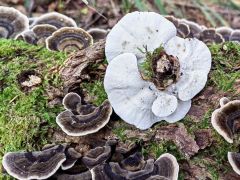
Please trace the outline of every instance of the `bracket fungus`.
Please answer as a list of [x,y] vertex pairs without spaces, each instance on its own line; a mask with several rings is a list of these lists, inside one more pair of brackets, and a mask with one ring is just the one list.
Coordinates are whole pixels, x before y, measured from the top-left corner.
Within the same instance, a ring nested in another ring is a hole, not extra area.
[[225,41],[229,41],[232,33],[233,31],[231,28],[227,27],[220,27],[216,29],[216,32],[219,34],[221,34]]
[[105,39],[108,33],[108,31],[104,29],[96,28],[92,28],[87,31],[93,38],[95,43],[96,42],[99,41],[101,39]]
[[231,101],[227,98],[225,97],[220,99],[220,108],[215,110],[212,114],[211,121],[212,125],[214,128],[227,142],[232,143],[233,143],[235,133],[239,133],[240,127],[240,100],[235,100]]
[[239,175],[240,175],[240,153],[232,152],[228,152],[228,160],[234,171]]
[[96,148],[89,151],[82,159],[83,164],[90,169],[99,164],[102,164],[103,163],[110,158],[111,154],[111,147],[109,146],[105,146],[101,147],[96,147]]
[[42,24],[46,25],[47,24],[52,25],[59,29],[59,28],[66,27],[77,27],[77,25],[75,21],[71,18],[70,18],[65,15],[55,12],[51,12],[40,16],[40,17],[34,19],[34,20],[31,25],[31,27]]
[[19,11],[13,8],[9,7],[0,6],[0,38],[15,38],[16,36],[29,28],[29,22],[27,16],[26,16]]
[[80,158],[82,157],[82,154],[78,152],[73,148],[69,147],[71,148],[67,148],[65,152],[66,158],[66,159],[62,164],[61,166],[62,170],[66,170],[74,166],[75,162]]
[[126,159],[124,164],[115,162],[111,162],[103,164],[100,164],[91,169],[92,177],[93,180],[100,180],[102,179],[107,180],[114,179],[125,180],[132,179],[130,180],[145,179],[154,179],[154,177],[167,180],[177,180],[178,176],[179,168],[179,166],[176,159],[173,155],[166,153],[162,155],[155,161],[153,160],[155,159],[149,159],[145,161],[140,153],[136,153],[131,156],[127,158]]
[[77,50],[81,50],[93,44],[93,39],[91,35],[87,32],[81,28],[73,27],[64,27],[54,32],[51,36],[46,39],[46,46],[49,50],[60,51],[64,51],[69,52]]
[[78,94],[74,93],[69,93],[64,97],[63,102],[63,104],[66,110],[62,112],[57,116],[56,121],[57,123],[66,134],[72,136],[83,136],[89,134],[94,133],[98,131],[106,125],[110,119],[110,117],[112,113],[112,108],[108,100],[106,100],[98,107],[96,107],[92,105],[82,105],[81,102],[81,98]]
[[51,176],[58,170],[61,165],[66,159],[66,157],[64,153],[65,149],[65,146],[61,145],[57,145],[57,146],[52,147],[42,151],[32,152],[10,152],[4,155],[2,163],[8,174],[18,179],[46,179]]
[[208,28],[210,29],[206,29],[204,30],[200,33],[198,38],[202,41],[206,43],[221,43],[225,41],[225,40],[221,34],[217,32],[214,28]]
[[[196,39],[183,39],[176,36],[176,28],[172,23],[159,14],[151,12],[134,12],[126,15],[115,25],[108,35],[106,41],[105,54],[109,64],[107,68],[104,80],[104,86],[111,104],[116,113],[125,121],[136,126],[138,129],[146,129],[150,127],[155,123],[162,120],[173,123],[184,118],[191,106],[191,99],[203,89],[207,81],[208,74],[211,67],[211,54],[208,48],[203,42]],[[148,51],[145,53],[140,49],[144,47]],[[146,24],[145,22],[151,20]]]

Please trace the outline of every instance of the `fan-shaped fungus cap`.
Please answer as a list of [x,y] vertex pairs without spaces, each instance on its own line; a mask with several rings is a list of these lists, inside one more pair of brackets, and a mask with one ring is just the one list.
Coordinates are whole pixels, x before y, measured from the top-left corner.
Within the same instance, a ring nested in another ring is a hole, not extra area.
[[70,18],[65,15],[55,12],[49,12],[51,13],[47,13],[33,20],[35,21],[31,24],[31,27],[36,26],[34,25],[47,24],[52,25],[59,29],[59,28],[66,27],[77,27],[77,25],[75,21],[71,18]]
[[99,164],[102,164],[103,163],[110,158],[111,154],[111,147],[109,146],[105,146],[101,147],[96,147],[96,148],[89,151],[82,159],[82,161],[86,167],[90,168],[90,169]]
[[231,41],[233,41],[240,42],[240,30],[234,30],[231,34],[230,38],[228,39]]
[[80,158],[82,157],[82,154],[78,152],[73,148],[67,148],[65,153],[66,157],[66,159],[62,164],[61,166],[63,170],[65,170],[71,168],[73,165],[74,167],[75,162]]
[[96,28],[92,28],[87,31],[93,38],[94,42],[96,42],[100,40],[101,39],[105,39],[108,33],[108,31],[104,29]]
[[190,35],[190,30],[189,26],[185,23],[181,22],[176,18],[173,16],[165,16],[165,18],[166,18],[174,24],[177,30],[177,34],[179,37],[186,38]]
[[228,160],[234,171],[239,175],[240,175],[240,153],[232,152],[228,152]]
[[199,36],[199,39],[206,43],[221,43],[225,41],[221,34],[216,32],[216,30],[212,28],[208,28],[210,29],[206,29],[201,32]]
[[70,93],[64,98],[63,103],[65,107],[65,108],[69,110],[62,112],[57,116],[56,121],[57,123],[65,133],[71,136],[83,136],[89,134],[94,133],[98,131],[105,126],[108,122],[112,113],[112,108],[108,100],[104,101],[101,106],[97,107],[91,112],[87,114],[77,114],[76,116],[74,109],[77,105],[82,112],[80,103],[82,98],[75,93]]
[[42,151],[32,152],[10,152],[4,155],[3,160],[2,162],[3,166],[10,175],[18,179],[45,179],[51,176],[58,170],[61,165],[66,159],[64,152],[66,147],[62,145],[58,145],[51,148]]
[[93,44],[93,39],[91,35],[84,30],[80,28],[72,27],[64,27],[54,32],[51,36],[46,39],[46,46],[49,50],[62,51],[70,52],[76,50],[80,50],[85,48]]
[[56,175],[57,179],[58,180],[92,180],[92,176],[90,171],[88,169],[88,171],[76,174],[64,174]]
[[40,45],[45,45],[45,42],[46,38],[47,38],[53,34],[53,31],[54,33],[57,29],[56,27],[51,25],[45,24],[43,25],[37,25],[32,28],[32,30],[35,35],[37,39],[37,44]]
[[33,30],[27,30],[23,32],[22,33],[17,35],[15,39],[17,40],[21,40],[27,42],[27,43],[36,45],[37,43],[37,38],[33,32],[31,31]]
[[172,180],[163,176],[155,175],[154,175],[150,177],[145,180]]
[[179,19],[179,23],[182,23],[188,25],[188,26],[190,30],[190,34],[187,36],[191,38],[195,37],[198,38],[199,34],[206,28],[204,26],[200,26],[200,25],[196,23],[185,19],[181,19],[180,21]]
[[19,11],[13,8],[9,7],[0,6],[0,38],[15,38],[17,35],[26,30],[29,28],[29,22],[27,17]]
[[231,28],[227,27],[220,27],[216,29],[216,32],[220,34],[221,34],[225,41],[229,41],[230,39],[230,37],[233,31]]
[[212,125],[215,129],[227,142],[232,143],[233,143],[234,134],[240,131],[240,100],[238,100],[230,101],[225,98],[223,99],[221,99],[220,102],[221,107],[213,112],[212,115],[211,119]]
[[[126,15],[117,23],[107,37],[105,52],[109,64],[107,68],[104,80],[104,85],[108,98],[116,113],[125,121],[141,129],[146,129],[150,127],[158,121],[165,120],[171,123],[181,120],[186,114],[190,108],[191,104],[191,99],[203,89],[206,83],[208,74],[211,67],[211,54],[207,46],[202,42],[196,39],[184,39],[176,36],[176,29],[173,24],[159,14],[147,12],[134,12]],[[150,69],[150,73],[145,78],[145,74],[141,72],[141,66],[145,62]],[[143,47],[147,47],[147,54],[140,50]],[[152,21],[146,24],[147,19]]]
[[166,154],[162,154],[155,162],[155,166],[157,166],[157,175],[159,175],[167,178],[171,180],[176,180],[178,179],[179,167],[178,163],[175,157],[172,155],[168,153],[164,153]]
[[143,156],[140,152],[137,152],[132,155],[121,161],[121,163],[120,163],[123,168],[129,171],[136,171],[142,169],[145,164],[145,162]]

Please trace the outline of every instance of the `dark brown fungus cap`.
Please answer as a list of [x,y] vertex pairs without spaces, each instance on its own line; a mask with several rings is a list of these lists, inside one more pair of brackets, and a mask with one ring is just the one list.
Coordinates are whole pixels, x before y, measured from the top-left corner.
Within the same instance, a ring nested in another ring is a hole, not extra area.
[[[85,108],[81,109],[81,103],[80,105],[81,98],[75,93],[68,93],[62,102],[67,110],[63,112],[62,112],[57,116],[56,121],[57,123],[65,133],[71,136],[83,136],[89,134],[94,133],[98,131],[106,125],[110,119],[110,117],[112,113],[112,108],[108,100],[105,100],[100,106],[95,108],[93,111],[88,114],[84,114],[87,112],[87,106],[82,106]],[[77,113],[74,111],[77,107],[79,109],[77,110],[82,112],[82,114]],[[91,105],[90,107],[91,111],[93,109]]]
[[228,160],[234,171],[239,175],[240,175],[240,153],[232,152],[228,152]]
[[231,28],[227,27],[220,27],[216,29],[216,32],[220,34],[221,34],[225,41],[229,41],[230,39],[230,37],[233,31]]
[[190,38],[196,37],[197,39],[199,35],[204,29],[204,27],[197,24],[197,23],[190,21],[189,21],[185,19],[181,19],[180,21],[179,19],[179,23],[182,23],[188,25],[188,26],[190,30],[190,32],[188,36]]
[[27,17],[19,11],[13,8],[9,7],[0,6],[0,38],[15,38],[16,36],[29,28],[29,22]]
[[87,47],[93,44],[93,39],[91,35],[83,29],[75,27],[64,27],[54,32],[51,36],[46,39],[46,46],[49,50],[60,51],[71,52],[73,51],[85,49]]
[[49,12],[51,13],[47,13],[35,19],[31,25],[31,27],[36,26],[34,25],[47,24],[52,25],[59,29],[59,28],[66,27],[77,27],[77,25],[75,21],[73,19],[66,16],[62,14],[55,12]]
[[106,163],[102,164],[96,166],[90,170],[92,175],[92,180],[125,180],[127,179],[121,176],[122,175],[116,174],[116,173],[112,171],[112,169],[110,165]]
[[179,166],[175,157],[172,155],[168,153],[166,153],[162,155],[154,162],[155,166],[157,166],[157,172],[156,174],[167,178],[171,180],[176,180],[178,179],[179,167]]
[[15,39],[17,40],[21,40],[26,42],[30,44],[36,45],[37,43],[37,38],[34,33],[30,30],[27,30],[21,33],[22,34],[17,35]]
[[96,28],[92,28],[87,31],[93,38],[95,43],[96,42],[99,41],[101,39],[105,39],[108,33],[108,31],[104,29]]
[[78,159],[82,157],[82,154],[78,152],[73,148],[69,147],[71,148],[67,148],[65,152],[66,157],[66,161],[63,162],[61,166],[63,170],[69,169],[69,168],[73,167],[75,163]]
[[42,151],[32,152],[10,152],[4,155],[2,163],[8,174],[18,179],[45,179],[51,176],[58,170],[61,165],[66,159],[66,157],[64,153],[66,147],[62,145],[58,145],[51,148]]
[[217,33],[215,29],[211,28],[207,29],[206,29],[201,32],[199,36],[199,39],[204,42],[207,43],[221,43],[225,41],[221,34]]
[[230,39],[228,40],[233,41],[240,42],[240,30],[234,30],[231,34]]
[[173,16],[165,16],[165,18],[166,18],[174,24],[177,30],[177,35],[180,37],[184,38],[188,37],[190,33],[190,29],[188,25],[186,23],[182,22],[179,22],[181,21]]
[[109,146],[105,146],[101,147],[96,147],[96,148],[89,151],[82,159],[83,164],[90,169],[99,164],[101,164],[108,160],[110,158],[111,154],[111,147]]
[[221,108],[215,110],[212,114],[211,120],[212,124],[215,129],[227,142],[232,143],[233,143],[234,135],[234,134],[239,133],[240,127],[240,100],[229,101],[228,99],[224,97],[220,101]]
[[46,38],[47,38],[53,34],[53,31],[54,33],[57,29],[56,27],[51,25],[45,24],[43,25],[37,25],[32,28],[32,31],[37,39],[37,44],[40,45],[44,45],[45,47],[45,42]]
[[122,167],[127,170],[130,171],[136,171],[142,169],[145,164],[145,162],[143,156],[140,152],[136,152],[136,153],[121,161],[121,167]]
[[56,175],[57,180],[92,180],[92,176],[90,171],[85,171],[87,172],[84,172],[76,174],[64,174]]
[[76,111],[76,110],[80,105],[81,107],[81,97],[76,93],[71,92],[66,95],[65,96],[63,100],[63,102],[64,108],[70,111]]

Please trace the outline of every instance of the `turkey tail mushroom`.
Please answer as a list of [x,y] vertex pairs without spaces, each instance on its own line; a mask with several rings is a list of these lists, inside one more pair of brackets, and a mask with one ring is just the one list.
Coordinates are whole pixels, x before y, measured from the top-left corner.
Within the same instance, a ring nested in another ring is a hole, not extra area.
[[13,8],[9,7],[0,6],[0,38],[15,38],[16,36],[29,28],[29,21],[27,17],[19,11]]

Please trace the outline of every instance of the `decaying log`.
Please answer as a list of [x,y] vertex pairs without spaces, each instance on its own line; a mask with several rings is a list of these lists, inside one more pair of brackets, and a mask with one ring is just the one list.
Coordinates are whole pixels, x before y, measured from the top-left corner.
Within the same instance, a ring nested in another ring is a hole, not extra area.
[[101,40],[101,41],[95,43],[91,46],[83,50],[74,53],[68,58],[63,66],[60,71],[60,74],[64,82],[64,87],[68,87],[72,85],[74,83],[81,82],[81,79],[82,73],[90,64],[94,64],[98,62],[104,61],[105,56],[104,49],[105,44],[105,40]]

